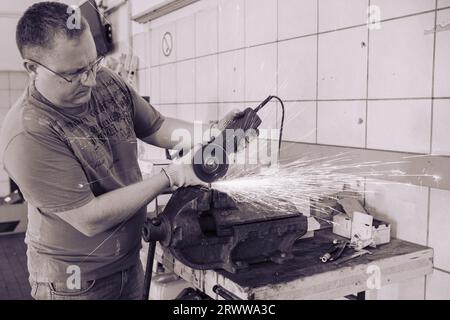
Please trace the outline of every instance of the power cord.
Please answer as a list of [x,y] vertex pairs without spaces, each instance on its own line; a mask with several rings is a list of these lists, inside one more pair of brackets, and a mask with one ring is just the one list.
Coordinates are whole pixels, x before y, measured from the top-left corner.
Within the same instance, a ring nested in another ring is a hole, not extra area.
[[282,138],[284,123],[285,113],[285,109],[283,101],[277,96],[269,96],[255,108],[254,111],[257,112],[264,107],[267,103],[273,99],[275,99],[279,101],[281,105],[282,110],[282,114],[280,126],[279,143],[279,154],[281,151]]

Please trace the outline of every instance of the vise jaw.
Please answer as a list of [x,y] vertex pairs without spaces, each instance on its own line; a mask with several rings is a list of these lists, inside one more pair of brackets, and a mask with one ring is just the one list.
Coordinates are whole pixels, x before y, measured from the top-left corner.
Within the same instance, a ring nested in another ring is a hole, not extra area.
[[146,241],[158,241],[170,250],[173,256],[186,265],[195,269],[223,269],[234,274],[242,269],[248,268],[251,264],[272,261],[280,264],[292,257],[293,243],[307,232],[307,218],[291,204],[283,204],[283,211],[270,208],[262,208],[249,203],[238,203],[226,194],[215,190],[195,187],[179,188],[170,199],[162,214],[155,218],[147,220],[144,225],[143,236]]

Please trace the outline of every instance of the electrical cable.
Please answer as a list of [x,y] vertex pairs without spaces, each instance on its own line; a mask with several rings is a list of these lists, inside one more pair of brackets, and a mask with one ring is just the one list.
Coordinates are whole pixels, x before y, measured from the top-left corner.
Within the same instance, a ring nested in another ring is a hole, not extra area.
[[285,109],[283,101],[277,96],[269,96],[255,108],[254,111],[257,112],[265,106],[270,100],[275,99],[279,101],[281,105],[282,110],[282,114],[280,126],[279,143],[279,147],[278,145],[279,151],[280,154],[281,150],[282,138],[284,123],[285,113]]

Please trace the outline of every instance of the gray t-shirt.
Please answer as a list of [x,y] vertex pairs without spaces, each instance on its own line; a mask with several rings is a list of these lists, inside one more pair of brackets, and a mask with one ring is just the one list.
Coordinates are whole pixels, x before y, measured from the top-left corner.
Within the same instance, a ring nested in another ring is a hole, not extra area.
[[104,277],[131,266],[137,262],[141,245],[141,229],[145,216],[145,208],[141,208],[132,218],[96,236],[87,237],[54,214],[83,206],[95,197],[116,189],[141,181],[142,177],[137,158],[137,138],[144,138],[159,130],[164,120],[163,116],[143,99],[118,76],[103,67],[97,74],[97,85],[93,88],[90,102],[78,108],[60,108],[52,104],[39,93],[31,83],[17,103],[9,111],[4,122],[0,139],[0,154],[5,169],[21,190],[28,204],[28,226],[26,236],[28,264],[31,279],[39,282],[56,281],[65,281],[69,275],[67,267],[74,265],[80,267],[82,280],[92,280]]

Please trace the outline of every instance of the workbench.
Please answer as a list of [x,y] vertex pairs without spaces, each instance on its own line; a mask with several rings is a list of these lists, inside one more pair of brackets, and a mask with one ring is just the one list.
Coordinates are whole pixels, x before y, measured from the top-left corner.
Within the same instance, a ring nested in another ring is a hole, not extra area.
[[[169,250],[157,244],[155,255],[155,260],[162,264],[166,269],[173,272],[190,283],[194,287],[198,289],[215,299],[223,299],[216,293],[218,287],[236,298],[247,300],[282,299],[290,300],[305,299],[334,299],[352,295],[361,299],[369,289],[373,289],[374,282],[368,277],[374,277],[376,271],[380,275],[378,284],[382,286],[424,276],[432,272],[433,262],[433,249],[398,239],[391,239],[390,243],[369,249],[372,253],[342,263],[338,261],[324,263],[318,258],[330,248],[333,239],[344,239],[332,233],[330,229],[316,231],[314,237],[297,240],[293,254],[294,258],[281,265],[270,262],[261,263],[234,274],[221,270],[195,270],[174,259]],[[345,258],[355,252],[351,249],[346,249],[341,258]]]

